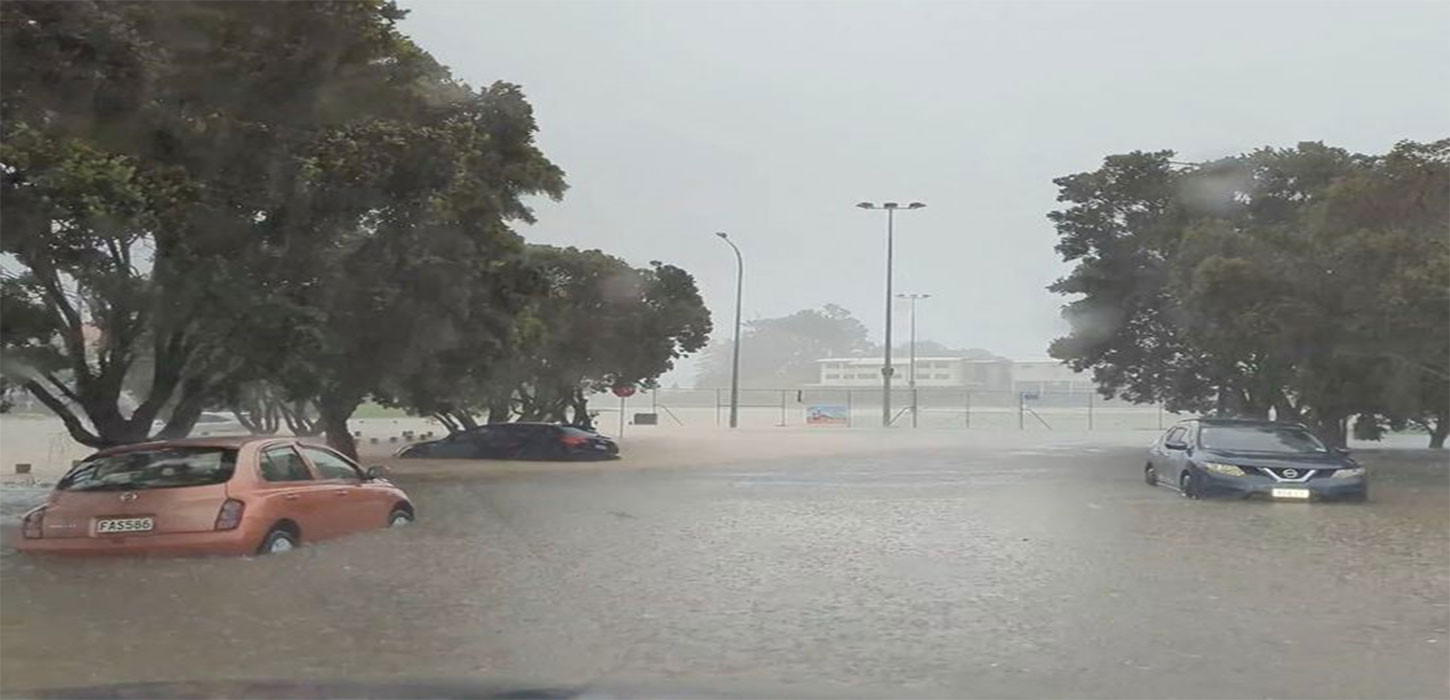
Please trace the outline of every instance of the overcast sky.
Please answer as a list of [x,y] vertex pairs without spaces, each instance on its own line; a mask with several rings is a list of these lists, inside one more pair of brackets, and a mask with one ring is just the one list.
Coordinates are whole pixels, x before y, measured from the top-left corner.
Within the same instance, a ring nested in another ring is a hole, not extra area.
[[[896,291],[931,293],[919,307],[918,335],[956,346],[980,347],[1017,358],[1044,357],[1046,343],[1064,331],[1059,299],[1043,289],[1067,270],[1054,251],[1055,234],[1044,215],[1055,207],[1053,177],[1096,168],[1104,155],[1140,149],[1175,149],[1184,161],[1214,158],[1262,146],[1317,140],[1363,152],[1383,152],[1399,139],[1431,140],[1450,135],[1450,1],[1321,3],[653,2],[408,2],[402,29],[462,78],[478,86],[502,79],[522,85],[535,108],[543,151],[567,172],[570,190],[561,203],[540,202],[537,225],[521,230],[530,241],[604,249],[639,265],[658,258],[694,272],[723,338],[733,314],[734,258],[714,231],[728,231],[746,255],[744,318],[771,317],[834,302],[852,310],[879,340],[883,323],[885,214],[853,208],[861,200],[924,201],[929,208],[897,216]],[[904,313],[894,332],[905,338]]]

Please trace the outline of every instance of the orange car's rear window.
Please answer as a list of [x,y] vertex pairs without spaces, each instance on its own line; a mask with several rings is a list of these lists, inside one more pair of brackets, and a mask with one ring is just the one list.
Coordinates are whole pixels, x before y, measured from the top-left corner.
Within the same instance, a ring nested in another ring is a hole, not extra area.
[[71,491],[125,490],[183,487],[223,483],[230,479],[235,469],[237,451],[231,448],[209,447],[165,447],[152,449],[132,451],[106,456],[90,458],[73,468],[57,485],[57,489]]

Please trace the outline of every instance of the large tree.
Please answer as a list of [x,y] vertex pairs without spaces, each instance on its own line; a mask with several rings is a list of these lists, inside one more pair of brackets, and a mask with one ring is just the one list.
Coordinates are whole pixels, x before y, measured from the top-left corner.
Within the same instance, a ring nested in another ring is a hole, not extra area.
[[502,360],[514,318],[531,292],[522,254],[522,240],[507,227],[510,221],[533,221],[521,198],[533,194],[562,195],[563,175],[535,147],[533,112],[517,87],[500,83],[480,92],[452,91],[447,102],[430,106],[409,121],[374,123],[364,138],[356,135],[323,152],[317,169],[330,174],[326,190],[375,203],[359,226],[339,229],[330,247],[305,246],[307,270],[290,276],[290,291],[305,325],[297,328],[302,350],[287,359],[305,369],[286,373],[288,395],[312,397],[330,445],[349,452],[354,449],[346,421],[368,394],[399,394],[399,387],[450,380],[461,356],[481,366]]
[[[510,334],[495,334],[506,357],[496,362],[480,362],[477,355],[446,358],[453,370],[412,374],[416,381],[400,385],[388,400],[417,413],[434,415],[453,431],[476,426],[476,415],[486,414],[491,422],[511,420],[551,420],[589,427],[588,395],[617,386],[650,385],[684,355],[699,350],[706,342],[711,328],[710,317],[691,275],[680,268],[655,261],[647,268],[633,268],[623,260],[599,251],[532,245],[526,247],[522,270],[528,277],[520,283],[530,292]],[[427,381],[428,377],[448,377],[451,381]]]
[[649,385],[684,355],[700,350],[706,343],[711,329],[710,317],[691,275],[677,267],[653,261],[646,269],[633,268],[623,261],[598,251],[530,245],[528,263],[542,278],[546,289],[526,311],[529,321],[523,354],[515,364],[515,396],[520,417],[526,420],[549,419],[590,426],[587,399],[590,393],[618,386]]
[[1110,157],[1100,171],[1059,179],[1068,208],[1051,215],[1064,239],[1058,249],[1078,267],[1053,290],[1082,296],[1065,308],[1074,332],[1054,343],[1052,352],[1078,369],[1092,369],[1103,390],[1134,400],[1162,400],[1174,407],[1306,421],[1328,440],[1342,445],[1351,416],[1378,413],[1395,420],[1418,420],[1430,427],[1435,445],[1443,443],[1445,367],[1447,288],[1445,188],[1446,146],[1441,144],[1402,144],[1384,157],[1367,157],[1309,142],[1292,149],[1266,149],[1187,169],[1174,168],[1168,152]]
[[[240,366],[225,345],[249,337],[250,323],[274,297],[265,268],[268,249],[298,232],[282,224],[306,208],[307,149],[322,136],[391,109],[421,76],[439,71],[435,63],[406,44],[391,28],[400,14],[390,3],[93,3],[14,2],[6,4],[0,47],[3,70],[2,149],[4,250],[21,266],[5,278],[5,370],[60,416],[78,442],[98,446],[146,438],[156,417],[170,417],[162,436],[186,433],[203,406]],[[123,394],[127,385],[144,387],[132,406]],[[150,375],[137,383],[132,375],[143,367]]]
[[[743,386],[762,388],[786,388],[819,381],[817,360],[828,357],[848,357],[863,354],[871,350],[866,327],[847,310],[834,304],[828,304],[820,309],[807,309],[782,317],[753,320],[744,324],[741,340],[740,382]],[[696,381],[698,387],[727,387],[730,382],[733,342],[726,340],[709,346]]]
[[[1176,254],[1186,217],[1186,197],[1179,187],[1182,176],[1169,150],[1108,156],[1099,170],[1058,178],[1059,200],[1068,206],[1048,215],[1061,237],[1056,249],[1066,261],[1078,263],[1069,275],[1049,286],[1050,291],[1075,297],[1062,311],[1072,328],[1070,335],[1055,340],[1048,351],[1078,371],[1093,370],[1096,384],[1107,394],[1116,394],[1132,402],[1163,402],[1172,410],[1204,410],[1216,399],[1215,385],[1223,385],[1231,374],[1226,368],[1214,367],[1209,356],[1186,341],[1177,321],[1179,306],[1168,290],[1169,262]],[[1264,403],[1261,398],[1244,395],[1241,403]]]
[[[350,451],[346,420],[359,401],[421,355],[453,348],[456,328],[508,310],[509,262],[521,244],[505,223],[530,218],[522,196],[562,192],[562,175],[533,145],[533,114],[517,89],[503,83],[478,92],[458,82],[393,27],[401,13],[388,1],[323,3],[11,3],[4,25],[4,247],[24,268],[5,282],[5,368],[62,417],[77,440],[97,446],[144,439],[157,416],[170,416],[162,436],[184,434],[202,408],[242,381],[275,378],[290,399],[311,399],[332,443]],[[129,413],[122,393],[140,367],[152,374]]]

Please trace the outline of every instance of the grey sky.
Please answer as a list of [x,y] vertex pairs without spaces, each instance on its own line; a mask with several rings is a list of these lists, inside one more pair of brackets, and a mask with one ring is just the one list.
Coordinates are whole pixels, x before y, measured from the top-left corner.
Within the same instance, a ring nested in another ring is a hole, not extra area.
[[718,336],[727,331],[733,307],[734,257],[711,233],[728,230],[746,254],[745,318],[776,316],[833,301],[855,312],[880,340],[885,215],[852,208],[860,200],[925,201],[929,208],[897,217],[897,291],[935,294],[919,306],[919,334],[948,344],[981,347],[1018,358],[1045,356],[1045,344],[1063,331],[1058,298],[1042,289],[1066,270],[1053,251],[1054,233],[1044,215],[1055,206],[1052,177],[1095,168],[1104,155],[1138,149],[1175,148],[1186,161],[1213,158],[1262,146],[1317,140],[1363,152],[1381,152],[1400,139],[1428,140],[1450,135],[1450,2],[1412,3],[801,3],[408,2],[404,31],[470,83],[506,80],[522,84],[536,109],[544,151],[567,171],[571,189],[562,204],[540,203],[538,225],[522,231],[531,241],[605,249],[640,265],[657,258],[693,271],[716,318]]

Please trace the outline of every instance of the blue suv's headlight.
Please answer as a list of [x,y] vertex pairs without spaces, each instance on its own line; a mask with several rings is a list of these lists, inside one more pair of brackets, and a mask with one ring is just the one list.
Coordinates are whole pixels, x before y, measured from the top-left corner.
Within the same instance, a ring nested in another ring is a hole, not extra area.
[[1201,466],[1208,471],[1228,476],[1241,477],[1245,475],[1245,471],[1239,466],[1229,464],[1213,462],[1203,462]]
[[1349,468],[1342,468],[1334,471],[1331,478],[1348,478],[1361,477],[1365,475],[1366,471],[1364,467],[1351,467]]

